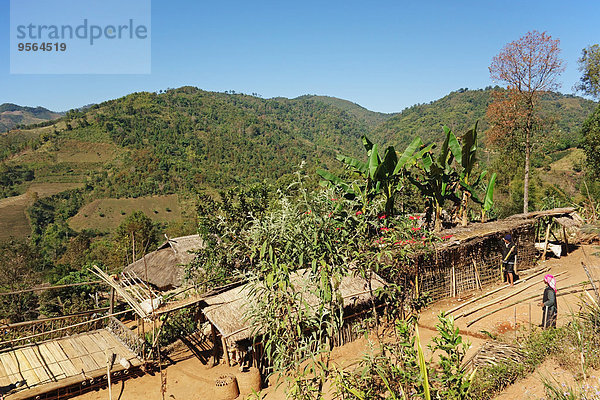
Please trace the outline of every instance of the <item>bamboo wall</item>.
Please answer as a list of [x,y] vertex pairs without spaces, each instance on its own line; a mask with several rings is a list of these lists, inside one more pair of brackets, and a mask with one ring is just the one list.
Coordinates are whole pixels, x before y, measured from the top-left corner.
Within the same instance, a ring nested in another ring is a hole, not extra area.
[[517,247],[516,266],[517,274],[522,270],[532,267],[536,262],[536,251],[534,246],[535,234],[535,229],[533,225],[525,225],[507,232],[503,232],[468,241],[460,245],[439,250],[435,253],[422,257],[417,261],[418,269],[419,288],[421,292],[427,292],[433,301],[455,296],[478,288],[476,269],[479,273],[480,285],[484,287],[504,280],[503,271],[501,265],[501,238],[507,233],[512,235]]

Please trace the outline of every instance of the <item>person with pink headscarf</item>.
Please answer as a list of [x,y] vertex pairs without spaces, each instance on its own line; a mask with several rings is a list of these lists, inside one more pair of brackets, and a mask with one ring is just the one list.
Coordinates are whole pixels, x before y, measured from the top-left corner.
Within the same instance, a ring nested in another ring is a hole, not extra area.
[[543,301],[539,304],[542,308],[543,315],[541,327],[545,329],[551,327],[556,328],[557,310],[557,305],[556,296],[557,292],[556,285],[556,281],[553,275],[548,274],[544,276],[544,281],[546,285],[543,296]]

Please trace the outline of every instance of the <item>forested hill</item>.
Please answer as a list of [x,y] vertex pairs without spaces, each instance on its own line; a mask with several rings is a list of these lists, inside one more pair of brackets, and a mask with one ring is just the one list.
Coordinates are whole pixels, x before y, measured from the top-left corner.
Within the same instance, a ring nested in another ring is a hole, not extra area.
[[[74,110],[43,128],[17,131],[0,138],[6,145],[0,154],[6,161],[34,171],[37,178],[51,172],[57,177],[67,173],[82,176],[95,192],[95,196],[126,197],[171,193],[192,192],[202,188],[217,189],[267,180],[273,182],[295,171],[303,161],[311,171],[320,166],[331,169],[341,167],[334,158],[337,154],[362,155],[360,136],[368,133],[374,142],[394,145],[401,151],[417,134],[427,141],[435,141],[441,137],[441,125],[448,124],[460,135],[478,119],[483,132],[486,127],[485,114],[491,90],[459,90],[431,103],[413,106],[396,115],[372,112],[352,102],[326,96],[303,96],[293,99],[279,98],[267,99],[241,94],[209,92],[192,87],[184,87],[157,93],[135,93],[81,110]],[[579,126],[595,106],[593,102],[572,96],[550,94],[544,97],[544,110],[558,121],[551,134],[545,137],[547,151],[559,150],[579,144]],[[25,157],[13,155],[31,146],[39,154]]]
[[357,104],[350,101],[334,97],[313,95],[306,95],[296,98],[299,99],[304,99],[323,102],[332,105],[353,115],[367,124],[370,129],[372,129],[393,117],[397,113],[382,113],[369,110]]
[[[267,99],[241,94],[229,94],[204,91],[193,87],[184,87],[160,93],[140,92],[93,106],[84,111],[71,111],[39,136],[38,150],[62,153],[52,157],[58,160],[67,152],[80,154],[86,147],[85,143],[96,142],[116,146],[118,155],[91,173],[88,181],[101,196],[125,197],[194,191],[203,188],[223,188],[266,180],[273,182],[286,174],[295,172],[303,161],[311,170],[320,165],[329,168],[336,167],[335,154],[360,154],[361,146],[360,136],[368,132],[368,123],[335,106],[308,98],[290,99],[281,98]],[[48,165],[40,166],[37,157],[36,163],[27,167],[37,170],[48,170]],[[13,132],[26,138],[31,141],[32,134]],[[24,158],[7,155],[13,163]],[[68,155],[71,163],[79,161],[74,155]],[[17,144],[12,144],[16,151],[22,151]],[[81,157],[91,159],[93,155],[86,154]]]
[[55,119],[62,116],[58,113],[54,112],[42,107],[24,107],[9,103],[0,104],[0,133],[5,132],[19,125],[29,125]]
[[[372,134],[373,138],[382,143],[393,144],[406,144],[415,136],[420,136],[425,142],[439,141],[442,136],[442,124],[450,127],[458,134],[464,133],[478,119],[480,131],[484,132],[488,127],[486,116],[487,107],[491,100],[491,94],[494,89],[489,87],[485,89],[473,90],[459,89],[438,100],[433,101],[427,104],[418,104],[404,110],[376,127]],[[548,127],[552,134],[543,136],[542,140],[545,150],[550,151],[562,150],[579,145],[581,140],[580,127],[582,123],[595,107],[595,102],[576,96],[553,93],[549,93],[543,96],[542,103],[543,113],[556,122]]]

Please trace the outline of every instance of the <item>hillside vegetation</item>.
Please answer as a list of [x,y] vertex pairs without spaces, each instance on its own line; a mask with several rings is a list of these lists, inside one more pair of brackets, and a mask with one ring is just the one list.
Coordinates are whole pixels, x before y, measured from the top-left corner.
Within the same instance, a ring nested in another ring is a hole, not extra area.
[[56,119],[61,117],[61,114],[54,112],[42,107],[25,107],[10,103],[0,104],[0,133],[8,131],[18,126],[25,125],[30,125]]
[[[457,133],[461,133],[470,128],[475,121],[480,120],[479,127],[483,133],[489,127],[486,115],[487,107],[491,101],[491,95],[493,88],[489,88],[477,90],[459,89],[438,100],[425,104],[418,104],[408,108],[376,127],[371,135],[381,142],[393,144],[399,143],[407,143],[415,136],[419,136],[426,142],[440,142],[442,137],[442,125],[447,125]],[[548,93],[542,97],[542,105],[543,113],[550,121],[545,130],[550,133],[540,138],[543,151],[557,151],[579,146],[582,139],[580,131],[581,125],[587,116],[594,110],[596,103],[577,96]]]
[[[263,182],[285,187],[303,162],[310,173],[318,168],[338,171],[342,167],[334,157],[339,154],[355,156],[362,154],[360,136],[367,134],[375,143],[395,145],[400,151],[417,135],[427,142],[440,142],[443,136],[441,126],[447,124],[460,136],[477,120],[483,137],[487,126],[485,115],[492,88],[477,90],[461,89],[431,103],[413,106],[397,114],[377,113],[346,100],[325,96],[302,96],[295,99],[278,98],[266,99],[247,95],[209,92],[192,87],[183,87],[158,93],[135,93],[81,110],[73,110],[56,120],[0,135],[1,152],[6,178],[2,182],[2,197],[22,195],[32,185],[41,183],[59,188],[66,183],[79,185],[85,193],[82,206],[96,199],[129,198],[128,209],[135,209],[135,198],[155,195],[213,193],[231,187]],[[571,153],[564,150],[580,144],[579,126],[596,103],[577,97],[549,93],[544,98],[544,110],[555,122],[550,128],[552,133],[541,138],[542,150],[534,165],[541,169]],[[86,213],[79,213],[77,229],[96,229],[95,223],[109,220],[81,217]],[[574,174],[563,169],[558,177],[553,164],[546,181],[560,186],[566,174]],[[21,228],[14,231],[23,233],[26,221],[21,200],[18,212],[13,213]],[[499,196],[507,198],[512,194],[499,192]],[[572,157],[564,165],[571,169]],[[148,207],[144,199],[138,208]],[[573,193],[576,189],[570,185],[568,192]],[[4,105],[4,111],[13,109]]]
[[345,111],[354,116],[360,120],[365,122],[370,129],[372,129],[396,115],[398,113],[382,113],[369,110],[357,104],[347,100],[329,96],[308,95],[298,97],[298,99],[303,99],[323,102],[323,103],[328,104]]

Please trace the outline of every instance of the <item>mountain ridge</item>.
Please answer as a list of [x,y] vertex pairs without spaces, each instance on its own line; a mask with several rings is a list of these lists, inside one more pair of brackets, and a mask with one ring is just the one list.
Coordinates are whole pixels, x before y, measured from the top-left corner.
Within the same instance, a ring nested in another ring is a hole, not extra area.
[[0,133],[8,131],[20,125],[30,125],[44,122],[60,118],[62,114],[40,106],[34,107],[22,106],[12,103],[4,103],[0,105]]

